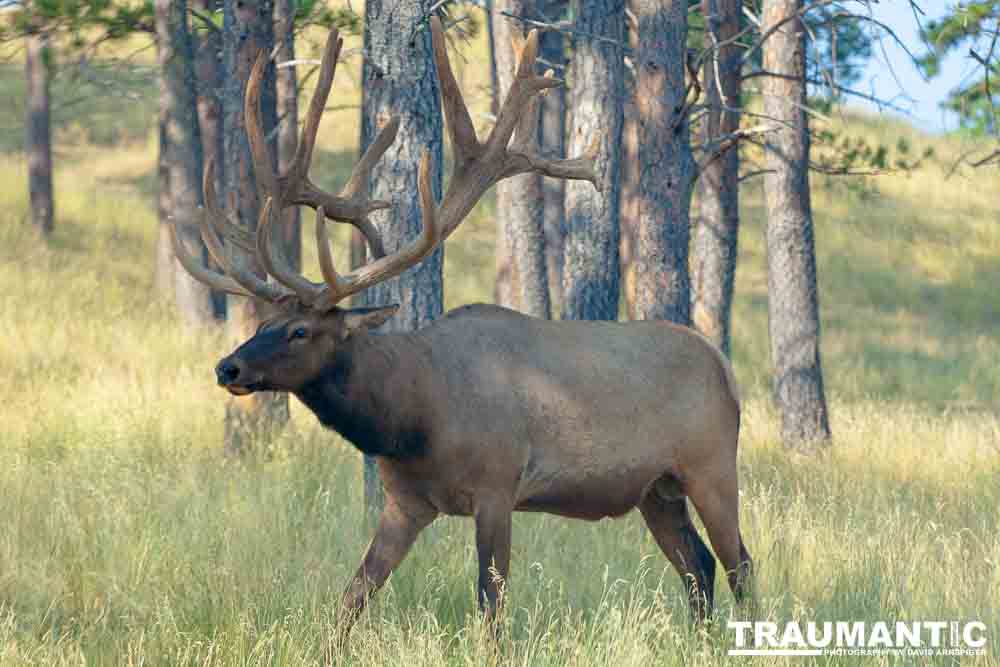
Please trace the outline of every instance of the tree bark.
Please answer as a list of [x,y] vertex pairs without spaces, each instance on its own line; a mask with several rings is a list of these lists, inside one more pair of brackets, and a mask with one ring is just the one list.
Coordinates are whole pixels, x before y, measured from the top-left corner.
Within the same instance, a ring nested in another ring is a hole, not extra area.
[[[730,323],[736,266],[739,222],[739,150],[734,146],[711,161],[703,168],[698,184],[700,214],[693,245],[692,266],[694,270],[692,316],[695,326],[726,354],[730,355]],[[709,145],[736,131],[740,121],[737,110],[740,105],[740,65],[741,51],[736,43],[715,49],[715,45],[733,38],[740,30],[740,0],[702,0],[702,10],[706,24],[704,47],[717,55],[706,59],[703,70],[703,83],[708,111],[705,117],[703,139]]]
[[[516,279],[516,264],[513,257],[514,251],[505,216],[502,212],[510,205],[510,191],[499,184],[496,189],[496,209],[494,302],[499,305],[513,308],[517,308],[519,292]],[[500,74],[501,69],[508,69],[513,59],[509,38],[508,19],[496,14],[497,2],[503,3],[505,0],[494,0],[489,3],[489,37],[491,82],[492,86],[491,105],[493,115],[496,116],[503,99],[503,87]],[[510,80],[509,72],[506,80]]]
[[[373,215],[389,254],[413,240],[422,228],[417,183],[418,166],[423,154],[429,150],[434,164],[433,188],[436,199],[441,197],[442,131],[440,95],[432,57],[431,37],[425,21],[435,0],[369,0],[366,6],[365,59],[362,81],[365,91],[362,121],[362,151],[373,141],[379,129],[394,115],[401,116],[401,125],[396,140],[373,170],[370,191],[372,198],[392,201],[392,210]],[[385,326],[389,331],[414,331],[439,317],[443,308],[443,250],[439,247],[430,256],[398,277],[373,287],[366,296],[369,305],[400,304],[400,312]],[[366,500],[369,507],[381,505],[381,488],[371,460],[365,466]]]
[[639,319],[664,319],[683,324],[690,323],[690,285],[688,268],[689,214],[696,167],[691,154],[688,117],[685,106],[686,95],[685,66],[687,47],[687,2],[680,0],[638,0],[636,4],[639,24],[639,49],[637,60],[637,109],[639,113],[639,192],[640,204],[635,261],[636,281],[636,314]]
[[[201,174],[202,164],[202,150],[198,121],[192,45],[187,23],[187,0],[157,0],[155,4],[159,64],[162,80],[161,103],[165,105],[165,159],[168,172],[170,217],[179,223],[181,241],[198,250],[192,255],[204,257],[205,251],[198,232],[197,221],[202,200]],[[213,320],[210,289],[176,264],[173,270],[174,300],[182,316],[191,326],[201,326]]]
[[639,129],[638,112],[634,104],[634,87],[631,95],[627,93],[624,108],[624,118],[622,138],[622,150],[620,218],[620,260],[622,280],[622,295],[625,301],[624,305],[627,316],[632,320],[637,319],[636,302],[636,273],[635,260],[640,207],[639,188]]
[[[639,122],[636,104],[636,78],[634,70],[625,69],[625,97],[623,113],[620,219],[620,262],[623,285],[622,292],[626,316],[631,320],[637,319],[636,310],[636,294],[635,253],[640,206],[639,193]],[[637,26],[626,23],[627,42],[633,53],[638,52],[638,41]],[[633,15],[637,15],[636,0],[628,0],[626,5]]]
[[[195,66],[198,117],[205,165],[210,159],[215,165],[215,190],[221,198],[224,189],[225,162],[223,155],[222,111],[220,95],[223,77],[222,56],[222,35],[220,30],[195,23],[200,29],[194,33]],[[214,313],[217,319],[225,319],[227,298],[224,293],[213,290],[212,295]],[[207,15],[213,15],[219,8],[219,0],[194,0],[195,6]],[[210,256],[205,255],[209,265],[218,268]],[[220,207],[225,208],[225,201],[217,201]]]
[[158,140],[157,185],[157,202],[158,230],[156,250],[155,281],[156,292],[164,299],[172,301],[174,297],[174,255],[169,230],[171,207],[168,150],[168,133],[167,135],[169,98],[165,77],[159,78]]
[[26,149],[28,160],[28,176],[31,222],[39,234],[49,237],[54,225],[54,203],[52,165],[50,101],[50,83],[51,52],[48,45],[48,37],[42,32],[31,32],[27,38],[25,68],[27,103],[26,134]]
[[496,52],[497,50],[496,39],[496,35],[494,27],[495,20],[494,15],[495,4],[494,0],[485,0],[485,9],[486,23],[489,57],[490,79],[490,89],[491,93],[490,102],[490,112],[495,118],[498,113],[500,108],[500,100],[498,94],[500,87],[497,68]]
[[619,260],[619,209],[624,59],[620,44],[624,36],[624,13],[622,3],[612,0],[574,0],[572,5],[576,31],[607,38],[614,43],[579,37],[575,39],[571,64],[572,87],[569,92],[568,106],[572,112],[567,154],[580,155],[586,151],[595,136],[600,142],[595,168],[603,189],[597,192],[589,182],[573,181],[566,183],[566,230],[562,314],[562,319],[616,320],[618,315],[620,271]]
[[[506,204],[505,197],[498,188],[496,197],[497,218],[495,240],[495,263],[494,302],[499,305],[512,306],[516,303],[515,274],[510,240],[505,228],[500,222],[499,212]],[[495,1],[487,0],[487,20],[491,91],[491,114],[496,117],[501,104],[498,68],[498,46],[496,24],[500,21],[500,17],[494,15]]]
[[[544,202],[543,224],[545,260],[552,312],[556,311],[562,301],[563,261],[563,251],[565,232],[565,181],[561,179],[541,178]],[[540,143],[544,152],[558,158],[565,158],[566,136],[566,87],[559,87],[548,91],[541,99]],[[541,33],[540,56],[544,67],[554,69],[557,77],[565,78],[566,61],[563,33],[554,30]],[[567,2],[563,0],[550,0],[544,4],[544,19],[550,22],[558,20],[565,12]]]
[[782,419],[782,439],[787,447],[807,447],[829,442],[830,434],[820,359],[820,327],[813,229],[808,172],[810,146],[806,114],[805,55],[805,30],[798,19],[785,20],[802,9],[802,0],[764,0],[762,32],[781,24],[763,45],[763,70],[780,75],[762,78],[765,115],[777,121],[777,128],[765,136],[765,167],[764,186],[767,217],[768,292],[769,331],[774,378],[774,395]]
[[[296,71],[294,67],[283,67],[277,69],[276,77],[278,132],[277,140],[279,169],[285,170],[293,160],[297,145],[298,115],[298,92]],[[295,41],[294,24],[296,0],[275,0],[274,19],[277,46],[276,61],[280,63],[295,60]],[[282,240],[282,250],[289,261],[290,266],[297,270],[301,270],[301,256],[302,252],[300,212],[299,207],[290,207],[283,212],[284,222],[281,228]]]
[[[516,276],[516,292],[512,291],[513,302],[500,304],[517,308],[526,314],[547,319],[552,318],[545,247],[544,216],[544,199],[541,175],[530,173],[512,177],[497,184],[497,237],[505,237],[504,242],[497,244],[498,253],[508,253],[513,259],[513,272]],[[505,99],[513,81],[516,65],[516,57],[512,41],[515,36],[523,39],[522,23],[498,14],[493,22],[496,64],[500,88],[499,99]],[[497,11],[505,11],[515,16],[535,18],[534,3],[520,0],[496,0]],[[498,255],[497,263],[500,267],[509,260]],[[500,289],[498,295],[507,297]],[[502,278],[498,274],[498,286]]]
[[[273,6],[270,0],[224,0],[223,56],[224,72],[222,104],[224,136],[225,188],[227,201],[231,194],[237,205],[234,213],[248,230],[255,231],[262,203],[259,199],[244,122],[243,98],[250,71],[260,49],[270,52],[274,44],[273,21]],[[288,400],[286,394],[257,392],[244,397],[231,397],[226,409],[225,451],[229,454],[241,454],[272,435],[288,421]],[[258,326],[269,314],[269,305],[259,300],[230,297],[228,305],[228,329],[232,338],[240,343],[252,336]],[[262,125],[265,135],[272,136],[276,123],[275,69],[272,61],[266,69],[261,94]],[[273,142],[269,153],[276,155]],[[252,263],[253,268],[259,272],[261,268]]]

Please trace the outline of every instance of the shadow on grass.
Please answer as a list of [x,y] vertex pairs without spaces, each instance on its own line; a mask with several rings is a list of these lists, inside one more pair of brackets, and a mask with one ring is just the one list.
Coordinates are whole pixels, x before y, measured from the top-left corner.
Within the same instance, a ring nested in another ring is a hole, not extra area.
[[861,249],[838,248],[824,253],[823,268],[830,275],[836,276],[836,284],[823,295],[830,298],[843,319],[850,321],[853,309],[877,312],[891,317],[902,311],[921,320],[924,326],[942,339],[953,337],[957,326],[969,334],[996,332],[1000,317],[995,300],[995,289],[1000,279],[1000,258],[968,257],[957,280],[937,284],[911,264],[888,266],[879,258],[866,253]]
[[[848,201],[833,202],[831,191],[819,193],[816,222],[825,372],[831,391],[845,397],[880,396],[939,403],[972,398],[989,404],[997,388],[997,379],[979,368],[993,349],[1000,324],[1000,309],[994,293],[1000,281],[1000,257],[970,253],[956,260],[947,255],[964,241],[964,226],[948,227],[940,224],[940,210],[917,208],[915,202],[876,191],[860,194],[838,186],[835,195]],[[741,232],[741,263],[737,270],[737,321],[734,325],[734,357],[745,366],[741,375],[768,385],[765,213],[760,195],[749,186],[741,210],[744,222]],[[929,254],[946,256],[942,265],[951,279],[939,280],[919,262]]]

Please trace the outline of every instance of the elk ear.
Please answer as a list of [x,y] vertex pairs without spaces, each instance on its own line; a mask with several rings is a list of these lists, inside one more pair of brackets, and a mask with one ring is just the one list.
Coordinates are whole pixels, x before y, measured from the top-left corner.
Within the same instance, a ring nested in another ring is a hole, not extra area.
[[388,306],[369,307],[363,308],[356,308],[345,311],[344,316],[344,329],[347,335],[361,329],[371,329],[379,327],[387,321],[400,309],[398,304]]

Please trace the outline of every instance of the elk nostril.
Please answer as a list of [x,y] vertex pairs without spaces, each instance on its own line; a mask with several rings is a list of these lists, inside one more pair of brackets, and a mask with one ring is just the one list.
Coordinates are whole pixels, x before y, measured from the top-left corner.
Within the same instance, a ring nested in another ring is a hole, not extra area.
[[237,379],[240,373],[239,367],[233,361],[223,361],[217,368],[217,376],[220,383],[231,383]]

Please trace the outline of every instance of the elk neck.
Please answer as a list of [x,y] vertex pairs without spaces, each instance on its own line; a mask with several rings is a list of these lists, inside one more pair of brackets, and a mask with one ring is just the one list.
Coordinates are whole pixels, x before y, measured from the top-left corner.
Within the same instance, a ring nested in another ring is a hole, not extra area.
[[362,332],[346,340],[319,378],[302,388],[296,395],[317,417],[324,426],[333,429],[366,455],[402,459],[418,457],[426,453],[427,433],[415,393],[413,379],[419,366],[419,344],[412,333],[377,334]]

